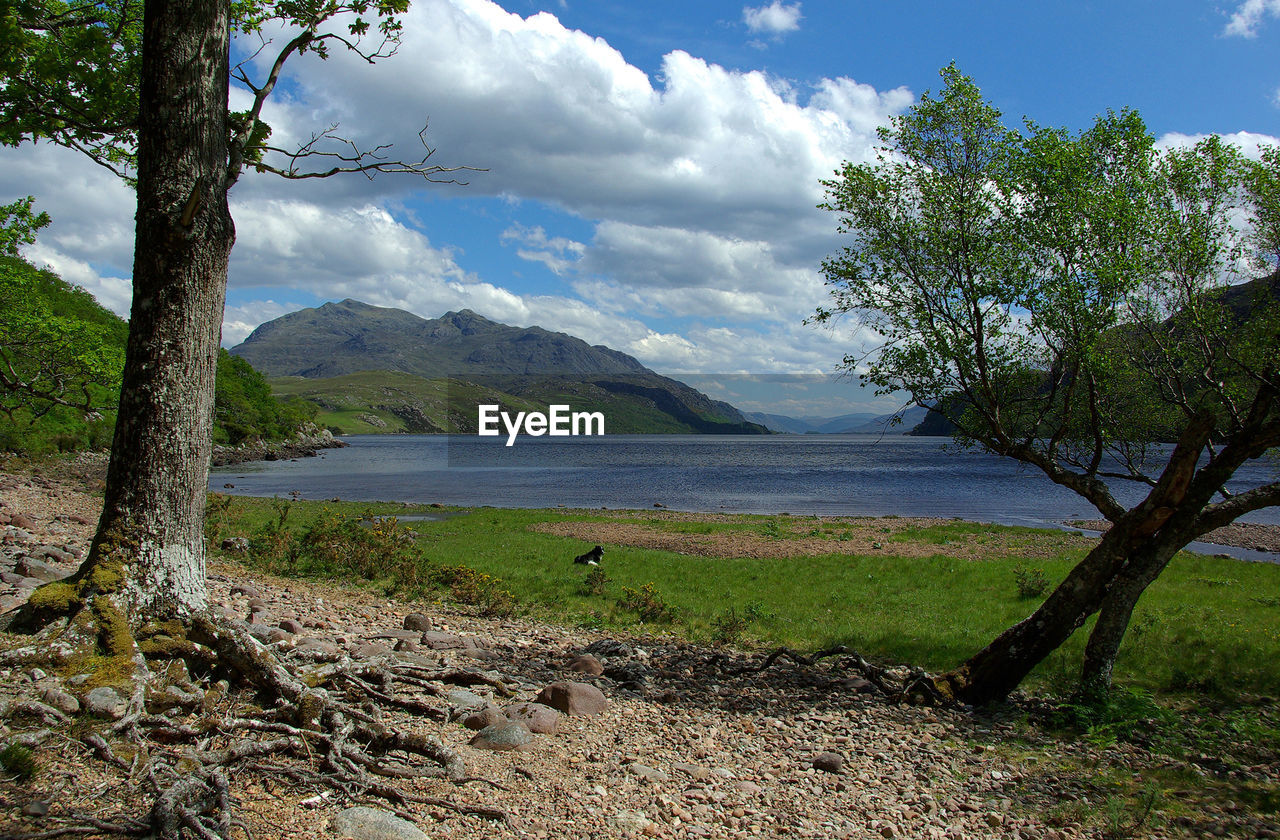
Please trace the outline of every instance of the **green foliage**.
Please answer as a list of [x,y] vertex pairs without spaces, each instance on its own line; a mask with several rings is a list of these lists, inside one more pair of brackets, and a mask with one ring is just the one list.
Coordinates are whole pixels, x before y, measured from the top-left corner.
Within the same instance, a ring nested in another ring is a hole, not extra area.
[[103,445],[109,437],[111,424],[101,414],[116,406],[127,328],[126,323],[98,304],[88,293],[16,257],[0,256],[0,414],[0,438],[9,449],[40,452]]
[[621,608],[637,613],[642,622],[663,623],[671,622],[675,617],[675,611],[672,606],[665,601],[652,582],[647,582],[639,590],[628,587],[623,587],[618,603]]
[[120,172],[132,168],[137,142],[138,89],[141,73],[142,3],[138,0],[107,0],[88,4],[46,0],[0,0],[0,78],[6,81],[0,88],[0,145],[15,146],[24,141],[45,139],[83,152]]
[[291,436],[303,426],[314,421],[318,410],[314,404],[295,397],[282,401],[274,397],[270,386],[262,375],[245,360],[219,349],[217,379],[215,391],[215,441],[236,444],[251,439],[278,440]]
[[1167,708],[1157,703],[1150,692],[1135,688],[1123,688],[1109,692],[1101,698],[1091,698],[1064,703],[1056,709],[1052,717],[1057,725],[1080,732],[1085,738],[1096,745],[1105,747],[1117,741],[1133,741],[1162,736],[1176,720],[1176,716]]
[[608,575],[602,568],[595,566],[590,569],[585,576],[582,585],[581,590],[583,594],[597,596],[602,596],[606,593],[608,585],[611,581]]
[[7,205],[0,205],[0,256],[19,257],[18,247],[23,244],[32,244],[35,240],[37,231],[49,225],[52,219],[44,212],[37,214],[32,213],[34,198],[29,196]]
[[1017,565],[1013,571],[1018,597],[1025,600],[1038,598],[1042,596],[1048,588],[1049,582],[1042,568],[1028,568],[1022,565]]
[[31,780],[39,772],[39,765],[33,752],[30,748],[17,743],[11,743],[0,751],[0,765],[6,773],[11,774],[19,780],[25,782]]

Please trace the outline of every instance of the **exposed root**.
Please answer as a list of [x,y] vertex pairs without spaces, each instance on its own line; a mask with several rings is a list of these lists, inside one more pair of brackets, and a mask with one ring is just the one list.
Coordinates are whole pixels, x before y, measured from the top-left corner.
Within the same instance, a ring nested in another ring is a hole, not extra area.
[[[457,784],[481,780],[468,775],[462,758],[433,735],[388,723],[390,711],[439,722],[448,720],[447,685],[487,685],[504,694],[509,690],[499,681],[465,670],[437,670],[399,664],[342,663],[318,668],[288,664],[248,634],[244,626],[203,616],[182,623],[182,638],[165,647],[200,669],[216,668],[205,679],[225,678],[207,692],[165,686],[165,663],[134,656],[126,711],[114,724],[80,733],[79,739],[94,756],[137,781],[153,803],[145,821],[109,823],[85,815],[39,834],[11,835],[16,840],[101,833],[129,836],[147,834],[165,840],[192,837],[209,840],[248,836],[248,827],[237,819],[231,779],[246,773],[266,774],[314,789],[323,801],[338,803],[382,800],[412,819],[415,805],[517,825],[510,815],[496,808],[470,806],[400,788],[400,782],[435,777]],[[31,700],[0,709],[0,718],[26,717],[46,727],[66,727],[70,718],[52,706]],[[177,714],[156,713],[155,707],[176,709]]]
[[941,687],[939,679],[918,668],[910,669],[906,675],[896,675],[888,669],[870,663],[858,653],[842,645],[836,645],[807,656],[786,647],[777,648],[765,657],[760,664],[737,667],[726,666],[727,658],[718,654],[711,662],[727,674],[735,676],[758,673],[774,666],[780,659],[786,659],[800,667],[813,667],[820,659],[843,655],[840,666],[859,675],[869,683],[882,695],[893,702],[905,702],[914,705],[948,706],[956,704],[953,695]]

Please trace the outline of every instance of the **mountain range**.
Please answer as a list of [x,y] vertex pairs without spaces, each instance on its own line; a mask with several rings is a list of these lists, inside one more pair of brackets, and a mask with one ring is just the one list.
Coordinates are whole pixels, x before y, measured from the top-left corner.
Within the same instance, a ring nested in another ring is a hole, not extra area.
[[574,411],[602,411],[609,433],[663,433],[768,434],[766,427],[749,421],[733,406],[710,398],[683,383],[655,373],[627,354],[538,327],[521,328],[495,322],[469,310],[450,312],[437,319],[425,319],[402,310],[378,307],[350,299],[290,313],[258,327],[244,342],[230,350],[270,377],[277,393],[300,396],[321,405],[321,421],[344,432],[475,432],[477,404],[498,403],[507,411],[545,411],[550,404],[570,404]]

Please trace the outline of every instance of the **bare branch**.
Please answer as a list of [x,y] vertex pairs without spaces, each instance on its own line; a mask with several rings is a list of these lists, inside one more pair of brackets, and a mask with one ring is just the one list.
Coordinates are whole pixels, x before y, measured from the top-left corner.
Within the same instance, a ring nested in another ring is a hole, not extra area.
[[[418,175],[433,183],[451,183],[464,185],[468,182],[452,178],[437,178],[433,176],[455,172],[488,170],[468,166],[448,167],[428,163],[435,150],[427,144],[425,136],[427,129],[425,125],[418,135],[426,154],[418,161],[389,160],[379,153],[391,146],[386,144],[363,150],[353,141],[337,134],[335,125],[313,136],[294,151],[264,145],[263,150],[281,155],[288,160],[287,166],[281,167],[265,163],[252,164],[256,169],[294,180],[329,177],[346,173],[360,173],[371,179],[378,173],[405,173]],[[313,159],[337,161],[330,169],[304,170],[300,164]],[[319,148],[325,140],[337,144],[344,151],[330,151]]]

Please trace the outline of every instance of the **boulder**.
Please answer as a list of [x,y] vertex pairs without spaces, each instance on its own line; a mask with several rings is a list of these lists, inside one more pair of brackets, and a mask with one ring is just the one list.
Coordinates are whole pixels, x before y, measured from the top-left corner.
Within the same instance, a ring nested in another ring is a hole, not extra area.
[[432,629],[431,621],[426,615],[419,613],[411,613],[405,616],[403,623],[403,629],[407,630],[424,632]]
[[333,817],[328,826],[329,836],[333,840],[428,840],[427,835],[410,822],[381,809],[364,806],[357,806],[343,810]]
[[508,706],[504,712],[508,719],[524,723],[532,732],[540,734],[553,735],[557,734],[559,725],[560,715],[556,710],[540,703],[524,702]]
[[523,723],[516,721],[507,721],[494,724],[481,730],[469,741],[470,745],[480,749],[499,750],[510,750],[527,749],[532,746],[534,739],[533,734]]
[[544,687],[536,697],[535,701],[572,716],[590,716],[600,714],[607,707],[607,701],[603,693],[596,687],[589,684],[576,682],[557,682]]
[[572,672],[584,674],[590,676],[598,676],[604,673],[604,668],[602,664],[596,657],[589,654],[583,654],[572,657],[567,667]]

